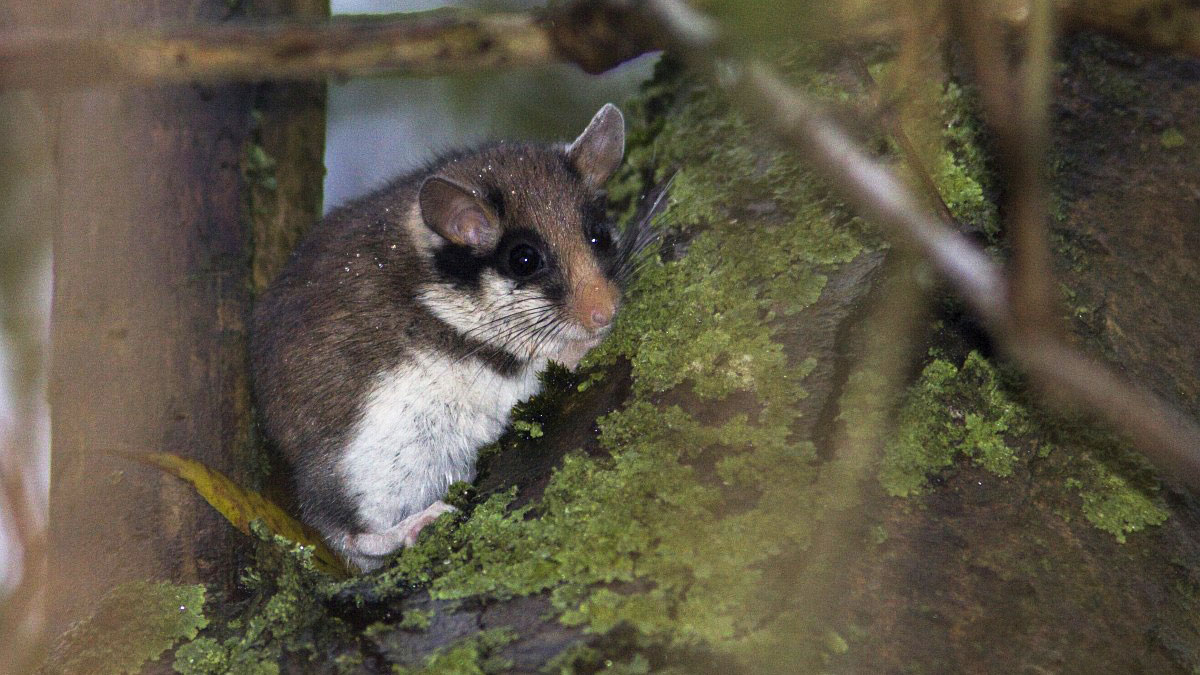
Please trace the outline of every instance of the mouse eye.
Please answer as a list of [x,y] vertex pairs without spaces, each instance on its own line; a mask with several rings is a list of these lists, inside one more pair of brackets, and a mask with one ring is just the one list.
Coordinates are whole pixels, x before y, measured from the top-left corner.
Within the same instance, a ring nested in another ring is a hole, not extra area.
[[612,236],[608,227],[597,229],[588,234],[588,241],[590,245],[602,251],[609,249],[613,245]]
[[508,266],[513,275],[518,278],[527,278],[540,271],[543,265],[542,257],[538,250],[527,244],[518,244],[509,251],[508,260]]

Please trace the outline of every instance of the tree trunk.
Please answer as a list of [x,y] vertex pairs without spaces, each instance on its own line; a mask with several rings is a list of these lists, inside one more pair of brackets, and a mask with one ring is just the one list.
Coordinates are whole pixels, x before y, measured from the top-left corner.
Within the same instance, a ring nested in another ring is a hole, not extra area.
[[[250,485],[257,480],[246,364],[247,322],[254,284],[252,261],[276,259],[297,232],[319,214],[323,116],[323,85],[275,86],[264,95],[257,86],[240,84],[70,91],[46,97],[47,115],[52,121],[56,179],[51,397],[52,411],[51,547],[50,574],[52,629],[84,614],[107,589],[134,578],[208,582],[218,588],[231,588],[241,547],[237,534],[184,483],[111,453],[171,452],[192,458]],[[23,11],[26,23],[68,22],[76,26],[129,25],[175,21],[221,21],[250,10],[218,0],[145,3],[113,0],[96,3],[56,2]],[[270,205],[259,193],[269,187],[262,162],[246,162],[246,156],[272,156],[279,173]],[[327,13],[324,2],[279,3],[260,13]],[[255,136],[256,118],[270,121],[271,133]]]

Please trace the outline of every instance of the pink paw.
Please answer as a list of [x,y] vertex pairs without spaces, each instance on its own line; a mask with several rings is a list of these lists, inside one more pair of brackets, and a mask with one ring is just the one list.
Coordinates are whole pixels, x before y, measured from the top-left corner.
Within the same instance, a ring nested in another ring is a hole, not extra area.
[[433,522],[444,513],[457,510],[455,508],[439,500],[428,507],[424,510],[405,519],[391,529],[398,535],[404,547],[410,547],[414,545],[422,529]]
[[360,533],[347,536],[345,541],[344,550],[354,564],[365,570],[373,569],[381,564],[380,559],[401,548],[414,545],[422,529],[433,522],[441,515],[457,509],[439,500],[420,512],[411,516],[382,532],[374,533]]

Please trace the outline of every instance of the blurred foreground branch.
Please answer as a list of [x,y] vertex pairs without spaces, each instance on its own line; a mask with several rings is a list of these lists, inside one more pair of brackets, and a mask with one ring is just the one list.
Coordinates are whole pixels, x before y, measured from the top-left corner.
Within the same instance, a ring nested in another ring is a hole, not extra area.
[[[1121,378],[1063,342],[1053,324],[1030,322],[1039,312],[1017,311],[1004,270],[983,250],[929,211],[889,168],[877,161],[817,104],[763,63],[722,58],[717,26],[678,0],[655,0],[648,5],[672,49],[713,74],[715,80],[732,94],[730,98],[751,112],[799,151],[849,204],[927,260],[978,315],[1008,355],[1029,374],[1034,385],[1060,401],[1084,407],[1126,434],[1138,449],[1159,468],[1164,478],[1200,491],[1200,426],[1149,392]],[[1030,156],[1013,161],[1021,172],[1029,172]],[[1031,238],[1045,243],[1038,227]]]
[[[572,0],[531,13],[475,13],[445,10],[366,17],[345,17],[323,22],[232,23],[149,28],[75,29],[48,28],[0,31],[0,87],[66,87],[102,83],[147,83],[230,80],[300,80],[385,74],[432,75],[561,62],[572,62],[592,74],[663,46],[639,15],[640,3],[629,0]],[[1166,14],[1149,0],[1058,0],[1054,3],[1065,27],[1099,30],[1145,46],[1200,55],[1200,8],[1182,6]],[[815,31],[841,43],[894,37],[905,26],[904,6],[881,2],[838,3],[826,8],[828,24]],[[1031,20],[1026,0],[1006,0],[994,4],[995,17],[1013,29],[1023,30]]]
[[1013,254],[1008,277],[1011,311],[1022,326],[1038,326],[1040,330],[1054,331],[1058,318],[1047,225],[1049,199],[1041,175],[1045,151],[1049,143],[1049,127],[1046,116],[1049,103],[1054,37],[1051,0],[1032,0],[1025,35],[1025,53],[1019,67],[1010,67],[1001,23],[991,14],[989,5],[971,0],[956,0],[947,5],[956,34],[965,36],[983,106],[983,115],[995,139],[996,162],[1002,183],[1006,186],[1006,230]]
[[438,10],[381,17],[346,17],[324,22],[235,23],[142,29],[31,29],[0,32],[0,87],[33,87],[54,88],[111,82],[143,83],[230,80],[298,80],[394,73],[428,75],[573,61],[588,72],[601,72],[654,48],[630,21],[631,14],[603,3],[573,2],[560,4],[539,14],[507,13],[484,14]]

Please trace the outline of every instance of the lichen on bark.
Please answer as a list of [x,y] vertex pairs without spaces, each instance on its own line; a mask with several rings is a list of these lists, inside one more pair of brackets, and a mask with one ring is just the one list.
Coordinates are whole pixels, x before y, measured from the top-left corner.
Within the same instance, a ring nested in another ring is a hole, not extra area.
[[73,625],[59,640],[41,672],[89,675],[123,675],[141,672],[145,664],[157,659],[178,641],[195,638],[198,632],[209,623],[204,612],[206,589],[201,585],[179,585],[163,582],[134,581],[118,586],[104,597],[92,616]]

